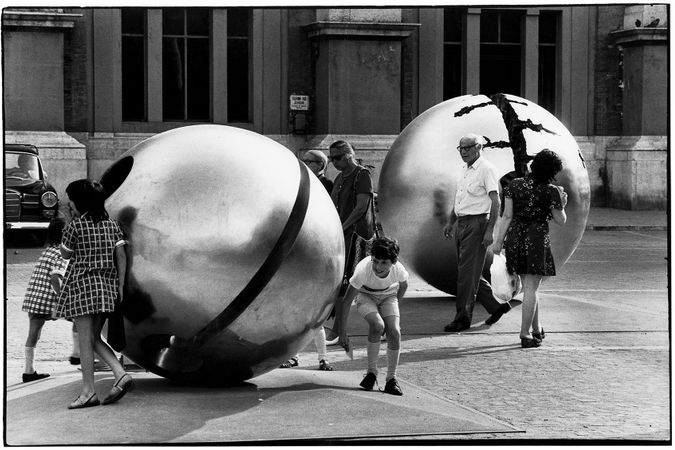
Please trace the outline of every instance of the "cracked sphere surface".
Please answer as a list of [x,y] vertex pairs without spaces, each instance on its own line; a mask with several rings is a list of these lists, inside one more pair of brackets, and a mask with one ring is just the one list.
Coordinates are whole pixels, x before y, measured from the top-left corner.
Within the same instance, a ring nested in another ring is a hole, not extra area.
[[224,385],[237,383],[273,369],[306,346],[312,338],[311,331],[323,325],[340,284],[344,262],[344,242],[341,223],[331,199],[316,176],[286,148],[264,136],[238,128],[216,125],[195,125],[160,133],[128,150],[106,171],[101,180],[107,194],[106,207],[111,217],[122,222],[129,236],[127,274],[123,306],[127,345],[122,353],[145,369],[173,380],[198,385]]
[[[547,148],[555,152],[562,160],[563,166],[554,183],[563,186],[568,195],[568,203],[565,209],[568,217],[567,223],[563,226],[552,224],[550,228],[551,246],[557,269],[561,269],[581,240],[590,207],[590,185],[586,166],[577,143],[562,123],[549,112],[532,102],[514,95],[496,94],[490,97],[483,95],[470,95],[454,98],[434,106],[420,115],[407,126],[393,144],[386,157],[379,177],[378,202],[380,218],[385,234],[399,240],[402,260],[430,285],[449,294],[456,294],[457,266],[454,244],[442,236],[445,220],[453,205],[457,185],[462,175],[464,164],[456,148],[463,134],[474,133],[484,137],[482,156],[491,162],[504,183],[515,176],[522,176],[525,164],[541,150]],[[489,248],[484,269],[484,275],[489,281],[489,269],[493,255]],[[502,221],[498,219],[495,229],[495,236]]]

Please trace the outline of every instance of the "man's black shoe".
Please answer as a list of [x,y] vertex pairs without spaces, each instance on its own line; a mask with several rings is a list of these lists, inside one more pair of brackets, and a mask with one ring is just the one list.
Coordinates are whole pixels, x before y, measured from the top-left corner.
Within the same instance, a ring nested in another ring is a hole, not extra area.
[[376,375],[372,372],[368,372],[362,381],[361,380],[360,386],[366,390],[372,390],[374,386],[377,381]]
[[22,380],[24,383],[29,382],[35,381],[41,379],[46,378],[50,376],[49,374],[41,374],[34,371],[34,372],[30,374],[26,374],[26,373],[22,374]]
[[445,326],[444,329],[445,332],[459,332],[470,328],[470,324],[465,322],[454,322],[453,320],[453,322]]
[[508,301],[499,307],[485,322],[487,325],[491,325],[495,323],[500,320],[501,317],[506,313],[510,311],[511,307]]

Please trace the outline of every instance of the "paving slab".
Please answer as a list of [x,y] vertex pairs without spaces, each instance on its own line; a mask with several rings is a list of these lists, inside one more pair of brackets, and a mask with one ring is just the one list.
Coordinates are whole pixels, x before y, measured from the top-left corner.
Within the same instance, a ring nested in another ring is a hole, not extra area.
[[[228,388],[196,388],[177,385],[150,373],[134,373],[137,388],[116,404],[69,411],[65,407],[79,393],[80,379],[76,373],[58,375],[35,383],[14,385],[8,388],[6,416],[6,442],[10,445],[60,445],[182,443],[215,443],[304,441],[360,438],[405,437],[412,436],[519,432],[511,425],[401,380],[404,396],[397,397],[378,391],[364,391],[358,387],[362,374],[358,371],[325,372],[306,370],[274,370],[239,386]],[[113,383],[112,375],[96,374],[96,388],[101,398]]]
[[[543,347],[523,350],[519,345],[520,311],[519,305],[490,328],[481,322],[488,316],[481,306],[476,306],[473,326],[465,333],[444,333],[441,328],[454,314],[454,298],[438,291],[414,277],[402,306],[402,350],[398,374],[406,395],[400,400],[378,393],[363,393],[369,401],[354,402],[348,412],[360,416],[373,405],[383,409],[398,400],[405,413],[416,410],[405,403],[412,392],[424,391],[440,398],[435,405],[446,405],[448,401],[525,432],[460,433],[405,436],[386,435],[336,438],[336,442],[360,443],[374,441],[447,441],[512,445],[529,442],[592,444],[610,441],[619,445],[667,443],[672,439],[672,401],[668,253],[668,234],[662,231],[616,230],[608,231],[586,231],[577,250],[555,277],[544,281],[541,291],[541,315],[547,334]],[[246,417],[258,418],[250,432],[273,426],[286,415],[297,417],[305,439],[297,443],[313,443],[315,419],[295,411],[310,402],[328,409],[334,394],[350,398],[359,393],[357,386],[367,367],[365,321],[354,315],[350,324],[350,335],[355,347],[354,360],[350,360],[338,346],[328,346],[328,359],[336,371],[325,375],[317,371],[317,353],[311,344],[300,353],[300,367],[270,372],[292,390],[288,393],[271,383],[262,403],[292,404],[293,410],[276,407],[277,414],[253,416],[252,412],[265,412],[245,390],[226,403],[224,391],[180,387],[145,372],[138,373],[139,387],[118,405],[92,409],[104,413],[114,430],[125,430],[115,411],[128,408],[137,419],[133,426],[145,427],[147,436],[166,436],[168,441],[183,445],[220,432],[228,421]],[[67,362],[71,347],[70,323],[61,321],[46,323],[36,354],[36,369],[53,374],[51,378],[30,384],[32,390],[44,385],[44,393],[27,391],[20,381],[28,320],[19,308],[32,265],[19,263],[7,266],[7,286],[5,308],[5,359],[6,415],[9,402],[24,401],[19,409],[28,425],[49,400],[64,422],[87,415],[64,415],[80,384],[80,373]],[[177,396],[184,396],[185,411],[174,416],[142,405],[157,384]],[[103,396],[112,382],[110,373],[97,373],[97,387]],[[59,389],[69,386],[61,398],[51,400],[47,393],[56,379]],[[192,404],[192,397],[206,401],[208,416],[198,418],[201,408]],[[382,376],[386,365],[386,340],[382,345],[378,362]],[[350,420],[344,415],[332,415],[332,427],[339,428]],[[331,380],[337,374],[345,374],[344,382],[337,379],[326,389],[323,376]],[[221,408],[230,414],[221,417],[216,410]],[[243,437],[253,441],[258,433]],[[297,442],[292,438],[281,443]]]

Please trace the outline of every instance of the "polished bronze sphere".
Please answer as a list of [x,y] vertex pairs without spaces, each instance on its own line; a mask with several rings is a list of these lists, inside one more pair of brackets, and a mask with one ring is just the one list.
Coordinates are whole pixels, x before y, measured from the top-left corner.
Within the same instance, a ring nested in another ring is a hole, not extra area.
[[195,125],[160,133],[128,150],[100,178],[107,194],[106,207],[111,217],[123,223],[129,236],[127,278],[123,304],[127,345],[122,353],[146,369],[167,378],[196,385],[226,385],[240,382],[277,367],[311,341],[311,331],[324,324],[341,281],[344,259],[344,242],[341,223],[331,200],[316,176],[285,147],[259,134],[234,127],[215,125]]
[[[454,295],[456,291],[457,267],[454,244],[443,237],[443,228],[447,215],[452,208],[457,185],[462,175],[463,162],[456,148],[463,134],[474,133],[484,137],[482,156],[494,164],[504,182],[514,177],[523,175],[527,162],[541,150],[547,148],[555,152],[563,161],[563,169],[554,182],[564,187],[569,196],[566,211],[568,219],[564,226],[550,225],[552,251],[557,269],[561,268],[571,255],[581,239],[585,227],[590,205],[590,185],[585,163],[576,142],[564,125],[545,109],[525,99],[511,95],[497,94],[492,96],[470,95],[454,98],[434,106],[420,115],[407,126],[393,144],[384,161],[379,179],[378,202],[381,223],[386,234],[399,240],[402,261],[407,264],[425,281],[440,290]],[[492,252],[488,250],[484,273],[488,280]],[[500,218],[495,227],[495,236],[500,224]]]

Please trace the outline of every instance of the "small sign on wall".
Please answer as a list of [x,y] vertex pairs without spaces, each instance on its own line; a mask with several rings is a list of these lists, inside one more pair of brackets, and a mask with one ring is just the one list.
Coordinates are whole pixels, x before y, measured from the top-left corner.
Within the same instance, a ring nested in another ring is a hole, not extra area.
[[290,111],[309,111],[309,95],[290,95]]

